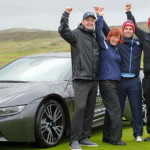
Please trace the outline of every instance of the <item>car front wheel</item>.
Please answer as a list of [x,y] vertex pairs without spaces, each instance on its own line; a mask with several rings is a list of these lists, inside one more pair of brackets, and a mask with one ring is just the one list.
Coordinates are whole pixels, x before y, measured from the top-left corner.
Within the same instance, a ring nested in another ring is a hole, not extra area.
[[41,147],[52,147],[58,144],[58,143],[61,139],[63,135],[65,128],[65,117],[64,112],[61,106],[57,101],[51,100],[43,104],[42,105],[39,110],[38,113],[36,121],[36,131],[35,136],[36,140],[36,144]]

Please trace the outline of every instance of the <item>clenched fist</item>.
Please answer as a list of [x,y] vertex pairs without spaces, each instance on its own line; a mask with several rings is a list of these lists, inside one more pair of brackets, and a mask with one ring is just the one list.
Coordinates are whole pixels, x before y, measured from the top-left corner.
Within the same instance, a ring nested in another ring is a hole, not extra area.
[[103,7],[95,6],[94,9],[95,9],[95,13],[98,15],[103,16],[104,14],[103,10],[104,8]]
[[66,7],[65,11],[70,14],[72,10],[72,7]]
[[130,10],[132,6],[132,4],[131,3],[127,3],[125,6],[125,8],[127,12],[130,11]]

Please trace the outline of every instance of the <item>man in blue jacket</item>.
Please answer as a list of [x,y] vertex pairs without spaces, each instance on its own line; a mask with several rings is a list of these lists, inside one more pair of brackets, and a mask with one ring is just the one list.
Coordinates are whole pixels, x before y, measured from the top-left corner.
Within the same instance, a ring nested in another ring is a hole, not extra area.
[[[146,103],[147,109],[147,122],[146,126],[147,128],[147,132],[150,134],[150,33],[144,31],[139,28],[136,23],[135,19],[130,10],[132,5],[129,3],[130,4],[126,4],[126,10],[127,18],[133,21],[135,25],[135,33],[136,35],[142,42],[144,53],[144,78],[142,83],[143,85],[143,90]],[[150,17],[148,20],[148,27],[150,30]],[[150,141],[150,136],[149,134],[149,137],[145,138],[145,141]]]
[[[133,22],[129,20],[127,20],[123,25],[122,29],[123,31],[124,37],[123,39],[124,43],[122,44],[118,44],[118,48],[121,56],[121,74],[120,93],[120,100],[122,115],[123,115],[125,104],[126,97],[127,95],[130,103],[132,115],[132,125],[134,134],[132,135],[134,136],[136,141],[138,142],[142,142],[143,128],[143,124],[142,105],[142,97],[141,82],[139,77],[140,67],[140,63],[142,50],[142,46],[140,41],[138,40],[140,39],[133,39],[133,35],[135,31],[135,27]],[[106,37],[108,33],[109,32],[109,28],[106,23],[104,20],[104,22],[103,31]]]

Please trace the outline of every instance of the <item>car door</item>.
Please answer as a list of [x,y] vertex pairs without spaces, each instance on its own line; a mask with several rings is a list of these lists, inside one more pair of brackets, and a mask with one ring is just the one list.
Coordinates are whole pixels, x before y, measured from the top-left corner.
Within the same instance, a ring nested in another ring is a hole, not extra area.
[[105,110],[106,110],[102,101],[102,98],[101,98],[99,86],[98,85],[97,93],[96,104],[94,114],[93,125],[91,126],[95,127],[103,124],[104,120]]

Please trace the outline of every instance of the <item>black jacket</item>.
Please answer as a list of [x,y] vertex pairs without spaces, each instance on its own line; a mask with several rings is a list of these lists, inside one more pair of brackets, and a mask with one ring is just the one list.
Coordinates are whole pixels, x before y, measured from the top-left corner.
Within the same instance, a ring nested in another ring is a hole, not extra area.
[[61,19],[60,26],[58,30],[60,34],[71,46],[72,65],[72,80],[77,79],[94,80],[98,80],[99,78],[99,58],[100,60],[99,51],[99,47],[97,42],[95,36],[94,32],[86,29],[81,23],[78,27],[78,28],[72,31],[69,29],[68,22],[69,14],[66,12],[64,12]]
[[144,73],[145,75],[150,77],[150,33],[148,33],[144,31],[137,27],[137,25],[134,17],[130,11],[125,13],[127,14],[127,18],[133,21],[135,25],[135,33],[138,38],[142,41],[142,44],[144,52]]

